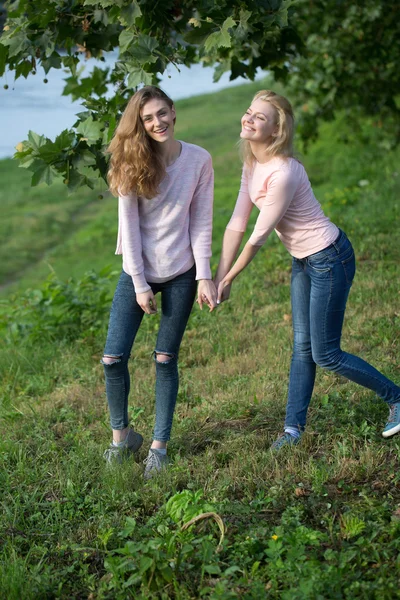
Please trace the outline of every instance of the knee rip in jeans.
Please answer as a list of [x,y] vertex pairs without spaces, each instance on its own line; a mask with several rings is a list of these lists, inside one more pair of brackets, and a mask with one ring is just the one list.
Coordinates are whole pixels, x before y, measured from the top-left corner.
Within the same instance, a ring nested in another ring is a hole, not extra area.
[[167,364],[171,362],[175,357],[175,354],[168,352],[155,350],[153,353],[153,357],[155,362],[159,364]]
[[111,366],[115,364],[121,363],[123,354],[113,355],[107,355],[105,354],[101,360],[100,362],[105,366]]

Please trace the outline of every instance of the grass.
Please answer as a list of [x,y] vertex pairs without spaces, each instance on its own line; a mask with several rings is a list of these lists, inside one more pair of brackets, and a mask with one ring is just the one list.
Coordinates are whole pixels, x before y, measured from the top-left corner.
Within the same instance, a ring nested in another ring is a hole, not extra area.
[[[181,350],[181,383],[170,450],[175,465],[165,476],[144,485],[142,461],[150,441],[154,414],[154,374],[149,356],[154,346],[158,318],[144,319],[131,362],[131,415],[147,443],[137,460],[113,472],[105,470],[101,454],[110,439],[100,360],[106,327],[105,308],[117,275],[83,276],[89,268],[119,270],[120,257],[113,257],[116,231],[116,208],[114,199],[97,200],[97,193],[85,192],[74,197],[61,197],[61,187],[28,189],[24,170],[16,171],[11,161],[2,161],[0,169],[8,178],[3,190],[5,245],[16,244],[2,270],[3,293],[2,316],[13,315],[15,326],[5,337],[0,351],[1,399],[0,537],[1,541],[0,596],[6,598],[137,598],[282,599],[390,599],[399,597],[400,517],[399,437],[384,441],[381,432],[388,410],[370,391],[319,370],[304,442],[291,453],[273,456],[268,449],[283,423],[292,338],[290,310],[290,258],[273,235],[249,268],[233,285],[232,299],[212,315],[194,308]],[[358,271],[349,302],[343,338],[344,349],[361,355],[398,383],[399,299],[399,151],[381,151],[379,132],[370,129],[370,143],[350,133],[348,124],[340,120],[326,125],[318,142],[302,155],[317,195],[329,216],[351,236],[358,260]],[[178,137],[205,146],[213,155],[216,176],[214,266],[217,261],[223,232],[235,200],[241,172],[235,147],[239,118],[259,84],[178,102]],[[221,533],[214,518],[204,519],[183,532],[182,525],[196,515],[213,512],[221,516],[226,530],[219,548]],[[50,267],[61,281],[72,275],[81,283],[42,283]],[[37,214],[36,234],[17,217],[28,211]],[[20,297],[29,285],[40,291]]]

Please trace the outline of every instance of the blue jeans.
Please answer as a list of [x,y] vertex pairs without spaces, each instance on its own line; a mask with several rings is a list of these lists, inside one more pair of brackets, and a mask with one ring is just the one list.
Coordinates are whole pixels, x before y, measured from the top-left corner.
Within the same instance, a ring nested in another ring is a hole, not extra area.
[[345,233],[341,231],[336,241],[325,249],[302,259],[293,259],[292,267],[291,292],[294,344],[290,372],[288,398],[285,423],[285,427],[294,427],[302,431],[306,423],[306,416],[315,381],[316,365],[324,367],[372,390],[385,401],[390,404],[400,401],[400,388],[365,361],[341,350],[340,343],[346,303],[355,273],[355,260],[353,248]]
[[[163,442],[169,441],[179,384],[178,367],[178,355],[182,339],[195,298],[197,283],[195,279],[196,270],[194,265],[189,271],[164,283],[149,283],[154,294],[161,292],[161,318],[154,357],[156,368],[156,418],[153,439]],[[128,362],[133,344],[144,314],[137,302],[132,278],[126,273],[122,271],[112,303],[108,332],[104,354],[116,358],[114,363],[104,365],[107,398],[109,407],[111,427],[117,430],[123,429],[128,426],[128,399],[130,388],[130,380]],[[167,362],[157,361],[157,353],[165,354],[171,357]]]

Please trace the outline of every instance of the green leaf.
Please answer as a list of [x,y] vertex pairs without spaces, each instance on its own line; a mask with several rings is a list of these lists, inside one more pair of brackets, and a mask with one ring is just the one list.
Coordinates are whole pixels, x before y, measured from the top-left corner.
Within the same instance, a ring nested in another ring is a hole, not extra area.
[[240,12],[240,26],[246,31],[249,27],[248,23],[249,19],[252,15],[252,13],[251,12],[244,9],[241,9]]
[[62,61],[60,56],[55,52],[50,56],[50,57],[41,61],[41,64],[46,74],[49,72],[51,68],[60,69],[62,64]]
[[74,169],[70,169],[69,174],[69,176],[67,184],[69,192],[71,193],[77,190],[77,189],[85,184],[86,177]]
[[40,147],[44,145],[49,141],[45,136],[36,134],[36,133],[30,130],[28,133],[28,139],[32,148],[36,151],[38,151]]
[[249,69],[248,65],[240,61],[235,57],[233,57],[231,61],[231,73],[230,80],[234,80],[235,78],[240,77],[246,78],[248,75],[248,69]]
[[55,162],[60,156],[64,151],[70,148],[75,138],[75,134],[69,130],[65,130],[55,138],[54,143],[49,140],[43,145],[38,149],[38,153],[41,158],[47,163]]
[[8,51],[6,47],[0,43],[0,76],[4,75],[5,69],[5,65],[6,67],[7,61]]
[[158,47],[158,43],[156,39],[152,37],[145,35],[141,35],[138,40],[138,43],[130,48],[130,54],[142,64],[149,62],[153,63],[157,61],[157,57],[152,54],[154,50]]
[[231,40],[229,32],[221,30],[220,32],[215,32],[208,36],[206,40],[204,45],[207,52],[209,52],[214,49],[221,47],[231,47]]
[[120,54],[123,54],[129,47],[137,36],[133,32],[124,30],[125,31],[122,31],[119,37],[119,40]]
[[102,141],[103,145],[108,145],[109,141],[110,142],[115,130],[116,122],[116,117],[112,116],[114,117],[109,118],[109,126],[104,130],[103,135],[103,139]]
[[125,525],[121,532],[118,535],[121,537],[128,537],[132,536],[137,526],[137,523],[135,519],[131,517],[127,517],[125,521]]
[[20,161],[18,166],[22,168],[29,169],[36,159],[36,158],[31,155],[28,155],[24,157],[20,158],[19,158],[18,154],[20,153],[15,153],[13,157]]
[[21,31],[11,37],[4,39],[0,39],[0,43],[4,45],[9,47],[9,57],[12,57],[26,50],[30,47],[30,42],[25,32]]
[[49,165],[41,161],[42,163],[34,172],[31,181],[31,186],[35,186],[43,182],[49,185],[53,182],[54,177],[57,176],[57,172]]
[[96,158],[93,153],[86,149],[79,153],[80,154],[75,154],[73,161],[74,167],[78,167],[78,165],[82,167],[85,166],[94,166],[96,163]]
[[38,38],[38,42],[40,46],[43,50],[45,54],[46,58],[48,58],[53,54],[55,47],[54,35],[48,30],[47,30]]
[[215,575],[219,575],[221,574],[221,570],[219,566],[217,565],[207,565],[204,567],[204,571],[209,574]]
[[208,52],[213,49],[221,47],[231,47],[231,36],[228,30],[233,27],[234,27],[236,23],[232,17],[228,17],[224,22],[220,31],[212,33],[205,41],[205,50]]
[[34,155],[33,150],[26,141],[16,144],[16,151],[13,156],[13,158],[19,161],[19,167],[28,169],[36,159]]
[[97,9],[93,11],[94,23],[98,23],[99,22],[103,23],[103,25],[107,26],[109,21],[107,11],[99,9]]
[[232,566],[227,568],[224,572],[224,576],[226,577],[231,575],[235,573],[235,572],[239,572],[241,571],[240,567],[236,565],[232,565]]
[[90,6],[99,5],[103,8],[111,7],[115,5],[121,6],[123,0],[85,0],[84,5],[85,6]]
[[74,56],[65,56],[62,58],[62,62],[65,68],[69,68],[72,74],[72,75],[76,75],[77,67],[79,63],[79,58],[78,58]]
[[210,29],[213,27],[209,26],[210,27],[199,29],[195,28],[187,32],[183,37],[183,38],[187,43],[196,45],[201,44],[206,40],[209,35]]
[[139,573],[142,574],[151,568],[154,564],[154,559],[148,556],[143,556],[140,560],[140,568]]
[[214,71],[213,76],[213,82],[218,82],[223,74],[230,69],[231,61],[229,60],[225,60],[227,61],[223,61],[217,65]]
[[168,565],[165,565],[159,568],[160,572],[161,572],[164,579],[166,581],[169,583],[171,583],[173,579],[173,572],[172,568]]
[[288,10],[290,6],[296,3],[296,0],[283,0],[280,9],[277,14],[278,24],[282,27],[287,27],[288,25]]
[[23,62],[18,63],[15,69],[15,79],[16,79],[21,76],[27,78],[32,69],[32,62],[27,60],[21,61]]
[[134,25],[137,18],[141,16],[142,14],[141,10],[138,4],[135,0],[132,0],[128,7],[123,8],[121,11],[119,21],[120,19],[121,24],[130,27]]
[[134,88],[138,86],[138,85],[142,83],[146,85],[151,85],[152,81],[152,76],[141,68],[135,67],[129,68],[129,73],[127,81],[127,88]]
[[70,169],[69,174],[69,178],[67,183],[68,189],[70,194],[76,191],[79,187],[86,186],[90,187],[93,190],[97,182],[96,179],[89,178],[81,173],[75,169]]
[[104,126],[104,124],[98,121],[94,121],[92,116],[91,116],[79,124],[80,125],[76,128],[77,132],[81,134],[83,138],[90,142],[96,142],[101,136],[101,131]]
[[127,0],[100,0],[100,5],[104,8],[117,6],[122,7],[124,3]]
[[235,32],[235,38],[240,41],[246,39],[253,29],[248,22],[252,14],[251,12],[243,9],[241,9],[240,14],[240,20]]
[[230,16],[224,22],[222,26],[222,30],[227,30],[234,27],[236,24],[235,20]]
[[65,129],[56,137],[55,142],[54,142],[56,147],[60,150],[68,150],[75,140],[75,134],[72,130]]
[[39,148],[38,153],[41,158],[48,164],[54,162],[59,156],[60,152],[58,148],[56,148],[54,143],[49,140],[48,142]]

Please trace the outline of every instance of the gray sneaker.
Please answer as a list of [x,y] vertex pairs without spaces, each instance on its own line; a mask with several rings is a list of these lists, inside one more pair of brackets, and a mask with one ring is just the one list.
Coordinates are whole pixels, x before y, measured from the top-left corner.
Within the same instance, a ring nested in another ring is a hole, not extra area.
[[400,432],[400,402],[389,405],[389,417],[382,434],[383,437],[387,438],[399,432]]
[[104,453],[104,458],[108,464],[118,463],[122,463],[126,459],[134,453],[137,452],[142,445],[143,441],[143,437],[138,433],[131,428],[130,428],[127,435],[124,445],[119,447],[112,444],[110,446]]
[[148,480],[157,475],[159,472],[167,467],[169,462],[168,456],[160,453],[155,449],[150,449],[147,458],[143,461],[146,466],[144,473],[144,479]]
[[280,451],[282,448],[287,447],[293,446],[299,443],[300,439],[301,438],[296,438],[287,432],[285,432],[279,436],[272,444],[270,448],[273,451]]

